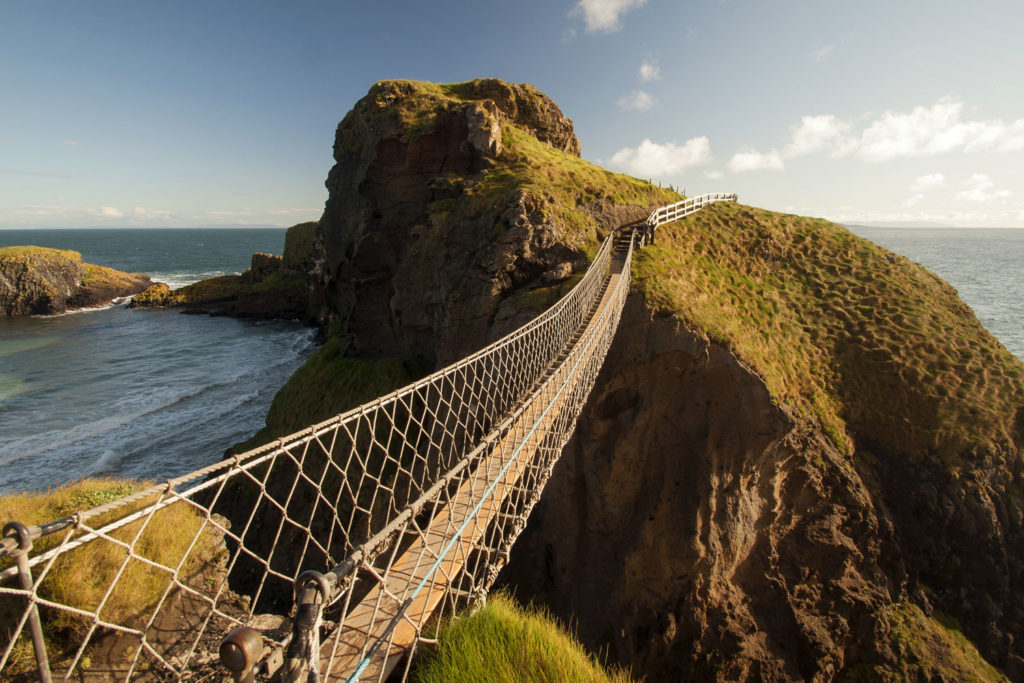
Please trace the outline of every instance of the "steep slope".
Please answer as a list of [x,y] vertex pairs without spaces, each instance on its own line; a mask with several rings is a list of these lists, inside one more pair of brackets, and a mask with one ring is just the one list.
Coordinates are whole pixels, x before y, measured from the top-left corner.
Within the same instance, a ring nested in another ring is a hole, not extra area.
[[941,612],[953,618],[987,658],[1016,679],[1022,677],[1023,598],[1014,589],[1024,578],[1024,504],[1020,493],[1024,367],[981,326],[953,289],[924,269],[826,222],[721,203],[659,231],[657,243],[638,255],[633,296],[594,393],[504,576],[522,596],[540,600],[578,625],[582,641],[657,679],[724,679],[936,676],[940,681],[987,675],[939,637],[930,661],[910,661],[896,604],[920,605],[923,623]]
[[[634,288],[615,342],[580,423],[502,578],[521,599],[544,602],[592,648],[652,679],[745,679],[998,678],[972,647],[1016,679],[1024,678],[1021,583],[1023,514],[1020,457],[1024,428],[1022,367],[981,326],[953,290],[932,274],[827,222],[718,204],[659,232],[657,243],[637,254]],[[674,194],[582,161],[570,121],[533,87],[485,80],[448,86],[392,80],[376,84],[338,126],[327,204],[312,244],[310,313],[327,332],[327,342],[278,394],[265,429],[250,445],[305,427],[479,348],[537,313],[574,280],[603,234],[677,198]],[[245,559],[235,569],[232,586],[245,591]],[[250,511],[242,505],[232,515],[244,523]],[[286,472],[269,486],[290,486]]]
[[[314,241],[311,317],[319,320],[329,340],[291,380],[275,401],[265,430],[246,446],[305,427],[467,355],[521,325],[545,308],[584,269],[604,235],[619,225],[644,218],[653,207],[680,199],[675,193],[598,167],[581,159],[572,123],[547,96],[530,86],[486,79],[446,85],[406,81],[383,81],[374,85],[338,125],[334,147],[335,165],[327,179],[329,195]],[[314,403],[305,399],[310,387],[324,399]]]

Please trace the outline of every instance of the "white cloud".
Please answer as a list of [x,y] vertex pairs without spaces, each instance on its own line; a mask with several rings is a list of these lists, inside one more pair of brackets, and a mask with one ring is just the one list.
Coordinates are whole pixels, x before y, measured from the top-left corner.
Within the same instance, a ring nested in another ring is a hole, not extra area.
[[72,146],[80,146],[80,143],[74,140],[67,139],[69,140],[60,140],[59,143],[60,144]]
[[587,32],[614,32],[621,28],[620,19],[622,15],[635,8],[645,4],[647,0],[580,0],[571,13],[576,14],[582,14]]
[[812,51],[811,55],[815,60],[820,62],[825,60],[831,52],[835,49],[835,45],[830,44],[816,49]]
[[702,136],[688,140],[681,147],[672,142],[661,144],[644,139],[637,148],[622,148],[611,157],[607,165],[621,169],[635,176],[651,178],[675,175],[690,167],[704,165],[710,162],[711,158],[709,141],[707,137]]
[[784,164],[781,155],[774,149],[765,154],[760,153],[755,150],[749,150],[736,153],[728,163],[728,168],[735,172],[739,172],[757,170],[784,170]]
[[650,109],[653,105],[654,101],[649,94],[642,90],[638,90],[618,100],[619,107],[626,110],[643,111]]
[[917,177],[911,184],[909,189],[913,193],[923,193],[939,187],[943,185],[945,181],[945,176],[941,173],[935,173]]
[[[887,111],[881,114],[866,114],[860,119],[869,121],[861,132],[854,131],[852,125],[832,114],[803,116],[798,124],[790,128],[790,139],[781,152],[782,159],[817,153],[827,154],[835,158],[851,156],[870,162],[882,162],[900,158],[927,156],[959,151],[965,153],[983,152],[1010,152],[1024,150],[1024,117],[1007,123],[1001,119],[979,120],[964,120],[965,103],[959,99],[947,97],[930,106],[919,106],[908,112]],[[742,151],[736,163],[756,163],[758,158]],[[767,156],[777,167],[782,163]]]
[[903,202],[903,206],[908,208],[913,206],[921,202],[925,197],[925,195],[919,193],[913,195]]
[[723,178],[725,174],[721,171],[717,170],[711,171],[705,171],[704,176],[709,179],[714,180]]
[[964,189],[957,193],[956,198],[958,199],[977,202],[986,202],[994,199],[1005,198],[1011,196],[1011,192],[1004,189],[997,189],[993,180],[988,176],[984,174],[974,174],[966,181],[963,184]]
[[645,58],[639,69],[639,75],[642,82],[648,82],[660,79],[660,68],[657,62]]
[[175,215],[172,211],[153,209],[142,207],[135,207],[131,213],[132,217],[141,220],[166,219],[172,218]]
[[896,113],[887,111],[863,131],[856,155],[863,160],[877,162],[902,157],[934,155],[959,150],[966,152],[987,151],[1014,151],[1024,149],[1024,118],[1007,124],[1000,119],[984,121],[963,121],[964,102],[947,96],[931,107],[918,106],[908,113]]
[[125,216],[125,212],[113,207],[105,206],[93,211],[98,215],[104,218],[121,218]]
[[783,153],[787,157],[793,157],[827,150],[834,156],[841,156],[847,153],[855,144],[849,134],[850,124],[840,120],[834,114],[826,115],[803,116],[799,125],[791,127],[791,141],[784,149]]

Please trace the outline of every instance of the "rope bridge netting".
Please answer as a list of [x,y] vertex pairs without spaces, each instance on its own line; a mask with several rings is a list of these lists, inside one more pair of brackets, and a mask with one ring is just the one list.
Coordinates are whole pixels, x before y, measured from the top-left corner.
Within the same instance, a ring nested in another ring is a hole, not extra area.
[[[574,426],[613,337],[628,289],[634,238],[632,232],[606,239],[584,277],[567,296],[522,328],[482,350],[411,385],[291,436],[121,499],[42,526],[6,525],[0,557],[0,672],[7,678],[171,679],[200,680],[224,676],[223,661],[240,680],[274,675],[286,680],[383,680],[433,633],[440,618],[458,613],[484,596],[506,559]],[[78,567],[78,585],[63,585],[73,567]]]

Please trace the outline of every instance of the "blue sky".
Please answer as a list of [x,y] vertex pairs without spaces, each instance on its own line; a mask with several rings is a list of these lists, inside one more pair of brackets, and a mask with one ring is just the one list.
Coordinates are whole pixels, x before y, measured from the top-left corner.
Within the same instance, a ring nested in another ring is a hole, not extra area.
[[216,2],[4,0],[0,7],[0,227],[287,225],[320,217],[336,124],[374,82],[392,77],[450,82],[485,76],[532,83],[550,95],[575,122],[585,158],[625,172],[698,192],[735,190],[745,204],[850,222],[919,222],[966,226],[1024,226],[1024,40],[1024,4],[1018,0],[784,1],[758,0],[482,0],[458,2]]

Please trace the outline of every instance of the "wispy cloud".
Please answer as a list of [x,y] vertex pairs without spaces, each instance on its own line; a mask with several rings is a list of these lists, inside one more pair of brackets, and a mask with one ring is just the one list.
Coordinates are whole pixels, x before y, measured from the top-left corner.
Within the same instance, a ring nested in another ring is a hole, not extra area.
[[122,218],[125,216],[125,212],[114,207],[104,206],[94,210],[95,214],[103,218],[111,219]]
[[682,146],[672,142],[666,143],[655,143],[646,138],[635,148],[625,147],[616,152],[608,162],[609,166],[620,169],[635,176],[650,178],[663,178],[676,175],[688,168],[707,164],[711,161],[710,145],[707,137],[702,136],[687,140]]
[[819,62],[823,61],[835,50],[836,46],[830,44],[815,49],[811,53],[812,58]]
[[1006,198],[1012,194],[1009,190],[1001,189],[997,189],[995,183],[988,175],[982,174],[975,174],[963,183],[963,189],[955,195],[957,199],[975,202],[987,202],[995,199]]
[[774,149],[767,153],[761,153],[755,150],[747,150],[736,153],[730,160],[727,165],[729,169],[735,172],[742,172],[758,170],[782,170],[785,168],[783,160],[779,152]]
[[626,110],[643,111],[650,109],[654,102],[651,96],[643,90],[638,90],[618,100],[619,107]]
[[945,176],[941,173],[934,173],[917,177],[911,184],[909,188],[912,193],[923,193],[941,187],[945,182]]
[[712,180],[717,180],[723,178],[725,174],[719,170],[712,170],[710,171],[705,171],[704,174],[705,177]]
[[81,144],[80,142],[73,140],[68,139],[66,140],[61,140],[60,139],[59,144],[72,146],[80,146]]
[[658,80],[660,79],[660,67],[657,62],[649,59],[644,59],[639,69],[639,74],[641,82],[648,82]]
[[590,33],[597,32],[609,33],[621,29],[621,17],[626,13],[645,4],[647,0],[579,0],[570,14],[583,16],[586,32]]

